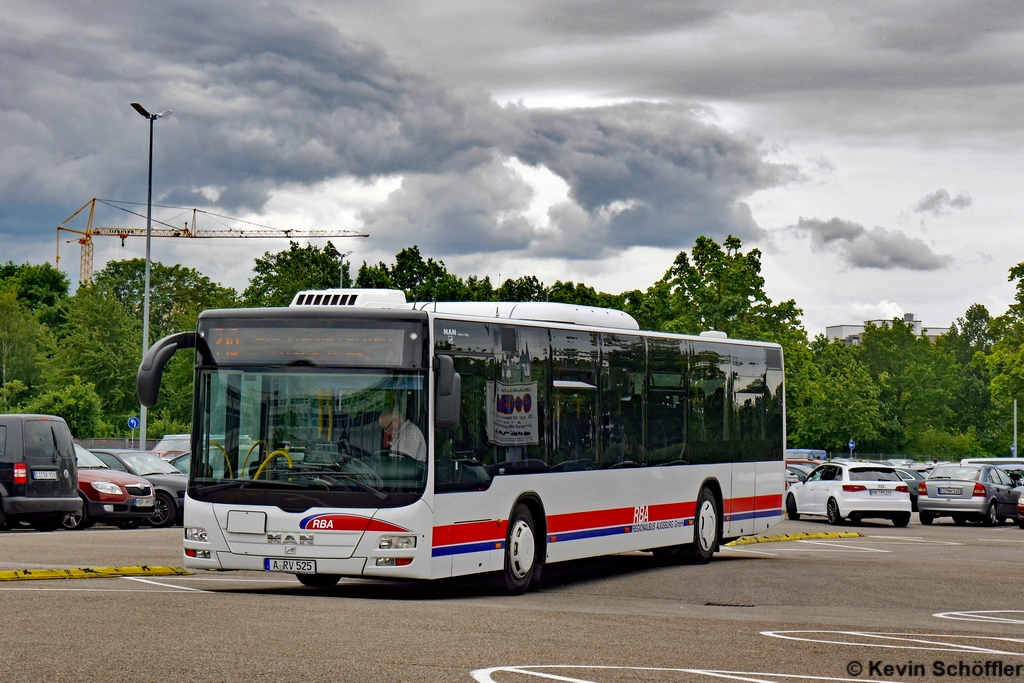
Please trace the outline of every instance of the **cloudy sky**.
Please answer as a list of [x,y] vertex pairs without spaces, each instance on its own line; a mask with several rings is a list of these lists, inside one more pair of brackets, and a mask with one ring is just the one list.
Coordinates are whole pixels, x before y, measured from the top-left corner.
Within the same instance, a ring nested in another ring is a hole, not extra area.
[[[5,0],[0,18],[0,261],[53,262],[56,226],[91,197],[145,202],[148,126],[128,103],[175,112],[156,123],[154,200],[162,205],[194,206],[280,228],[359,230],[371,237],[336,241],[357,262],[382,260],[413,243],[460,274],[582,280],[608,292],[647,287],[701,233],[720,240],[730,233],[763,250],[768,293],[775,300],[795,298],[812,335],[831,325],[913,312],[928,325],[945,326],[976,301],[1001,314],[1013,297],[1006,271],[1024,258],[1021,216],[1024,3],[941,0],[893,2],[599,0],[274,2],[42,3]],[[193,266],[225,284],[244,288],[254,256],[286,246],[282,240],[154,240],[154,259]],[[96,263],[143,254],[142,240],[96,239]],[[130,214],[105,208],[97,217],[103,225],[144,225]],[[61,243],[61,267],[78,280],[78,245]],[[192,214],[161,208],[157,218],[183,224]]]

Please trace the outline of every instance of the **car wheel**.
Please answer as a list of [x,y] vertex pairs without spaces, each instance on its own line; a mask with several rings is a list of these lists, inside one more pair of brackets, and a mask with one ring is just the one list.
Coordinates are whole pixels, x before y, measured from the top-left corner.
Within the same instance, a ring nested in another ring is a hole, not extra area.
[[918,512],[919,516],[920,523],[924,525],[931,525],[936,517],[930,513],[921,511],[923,512]]
[[526,591],[533,577],[535,566],[537,545],[532,514],[526,505],[517,504],[512,513],[506,543],[504,578],[505,587],[510,594],[517,595]]
[[340,575],[324,574],[299,574],[295,575],[299,582],[305,586],[313,588],[325,589],[330,588],[336,585],[340,579]]
[[959,514],[953,514],[952,517],[954,524],[961,526],[967,524],[967,518],[966,514],[962,514],[958,513]]
[[894,527],[905,527],[909,524],[911,517],[911,513],[901,513],[893,516],[892,520]]
[[135,529],[141,527],[141,520],[137,519],[127,519],[125,520],[121,520],[117,522],[117,527],[120,529]]
[[1024,529],[1024,519],[1018,518],[1017,521],[1019,528]]
[[827,519],[830,525],[843,525],[844,520],[840,513],[838,505],[834,498],[830,498],[827,503],[826,508]]
[[164,492],[160,491],[156,493],[154,504],[154,513],[147,519],[150,525],[157,528],[163,528],[172,526],[176,520],[176,503],[170,495]]
[[795,521],[799,521],[800,517],[800,513],[798,511],[795,497],[791,493],[787,498],[787,503],[786,508],[788,519]]
[[983,526],[992,526],[996,525],[998,518],[996,503],[992,501],[982,521]]
[[86,501],[83,499],[82,509],[78,512],[65,514],[62,521],[62,526],[68,530],[83,530],[92,526],[93,522],[89,516]]

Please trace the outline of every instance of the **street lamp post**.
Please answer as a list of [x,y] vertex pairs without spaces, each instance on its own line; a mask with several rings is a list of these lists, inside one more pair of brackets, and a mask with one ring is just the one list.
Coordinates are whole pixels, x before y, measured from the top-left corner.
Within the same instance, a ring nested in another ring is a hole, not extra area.
[[344,278],[344,260],[354,252],[352,251],[341,253],[331,244],[331,254],[339,258],[339,267],[340,273],[339,280],[341,289],[345,287]]
[[[153,166],[153,142],[154,120],[168,116],[173,110],[168,110],[155,114],[150,114],[139,102],[132,102],[131,106],[141,115],[149,120],[149,158],[147,208],[147,222],[145,260],[145,270],[142,355],[144,359],[149,346],[150,289],[151,265],[150,261],[151,251],[152,194]],[[142,449],[146,450],[147,428],[147,407],[143,405],[140,409],[140,442]]]

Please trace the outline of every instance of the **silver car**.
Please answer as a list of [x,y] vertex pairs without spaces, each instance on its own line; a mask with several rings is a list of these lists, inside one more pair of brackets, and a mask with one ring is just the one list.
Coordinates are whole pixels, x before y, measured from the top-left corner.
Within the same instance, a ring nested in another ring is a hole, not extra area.
[[1015,517],[1020,492],[1014,490],[1012,481],[998,466],[978,464],[950,465],[937,466],[925,480],[919,484],[918,493],[919,518],[922,524],[931,524],[934,519],[943,516],[951,516],[955,524],[962,525],[969,520],[981,522],[986,525],[1002,524],[1007,518]]

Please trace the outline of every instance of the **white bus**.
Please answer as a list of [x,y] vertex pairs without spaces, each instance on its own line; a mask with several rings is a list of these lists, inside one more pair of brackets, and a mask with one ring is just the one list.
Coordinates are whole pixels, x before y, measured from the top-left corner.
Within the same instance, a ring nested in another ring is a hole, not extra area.
[[278,571],[294,574],[305,586],[330,587],[342,576],[430,579],[500,571],[510,593],[524,592],[547,563],[638,550],[708,562],[724,540],[767,530],[782,519],[785,429],[782,350],[777,344],[640,331],[634,319],[621,311],[551,303],[406,303],[402,291],[341,289],[299,293],[287,308],[209,310],[200,315],[196,332],[173,334],[151,347],[137,376],[139,396],[144,405],[155,405],[163,367],[177,349],[195,348],[195,391],[191,465],[184,515],[184,564],[193,569]]

